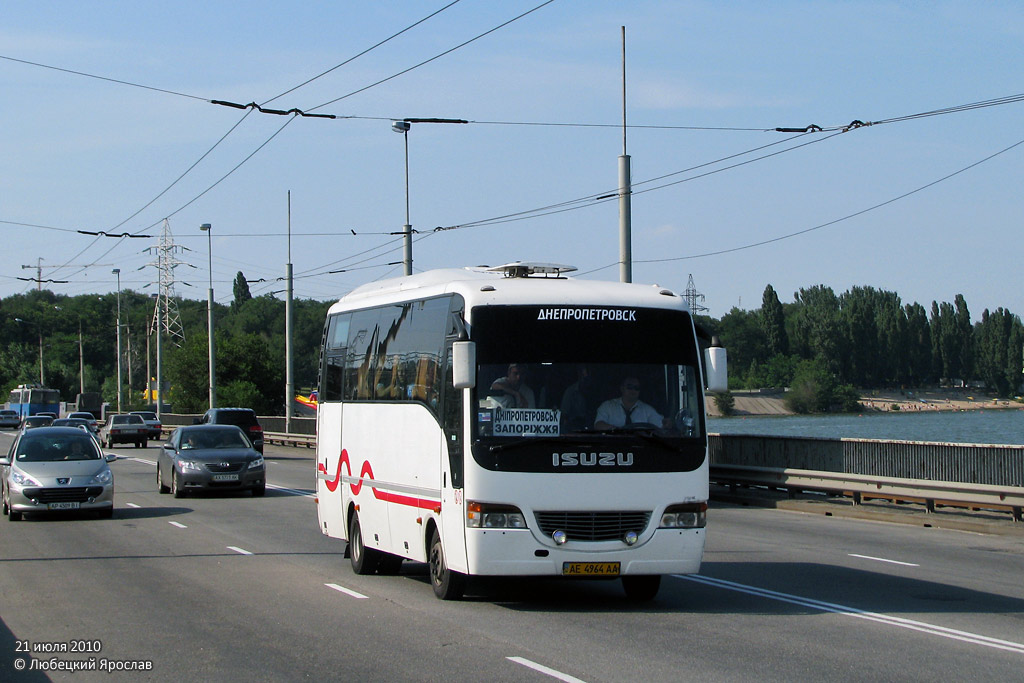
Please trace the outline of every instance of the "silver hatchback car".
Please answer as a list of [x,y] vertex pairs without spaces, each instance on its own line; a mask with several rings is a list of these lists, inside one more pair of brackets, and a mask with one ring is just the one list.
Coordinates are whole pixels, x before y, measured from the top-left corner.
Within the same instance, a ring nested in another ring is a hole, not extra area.
[[19,521],[25,513],[61,511],[94,510],[102,517],[112,517],[114,506],[114,477],[108,463],[117,456],[103,454],[97,442],[87,431],[73,427],[40,427],[20,433],[6,457],[0,457],[0,486],[2,490],[3,513],[8,516],[9,521]]

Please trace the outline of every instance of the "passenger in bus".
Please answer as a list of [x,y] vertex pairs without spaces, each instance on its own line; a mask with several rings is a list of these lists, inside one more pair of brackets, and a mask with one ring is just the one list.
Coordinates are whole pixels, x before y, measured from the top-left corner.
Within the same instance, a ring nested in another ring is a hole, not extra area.
[[578,431],[591,425],[590,417],[593,413],[593,406],[595,402],[593,398],[593,383],[590,369],[585,364],[581,364],[576,367],[577,380],[566,389],[562,397],[561,408],[562,430]]
[[491,386],[491,390],[503,392],[508,401],[504,408],[536,408],[536,402],[534,392],[524,381],[524,368],[521,364],[512,363],[508,367],[506,376],[496,379]]
[[634,376],[626,376],[620,385],[620,397],[604,401],[598,408],[594,426],[597,430],[605,430],[637,424],[646,424],[663,427],[667,429],[672,427],[671,420],[662,416],[653,407],[639,399],[640,392],[642,388],[638,378]]

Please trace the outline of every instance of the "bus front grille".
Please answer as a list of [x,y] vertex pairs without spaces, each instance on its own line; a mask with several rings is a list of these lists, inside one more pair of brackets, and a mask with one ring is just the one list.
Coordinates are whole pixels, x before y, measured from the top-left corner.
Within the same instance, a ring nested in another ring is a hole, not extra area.
[[647,528],[651,515],[650,511],[568,512],[549,511],[534,513],[542,533],[549,536],[557,530],[565,531],[570,541],[597,541],[620,540],[630,531],[640,534]]

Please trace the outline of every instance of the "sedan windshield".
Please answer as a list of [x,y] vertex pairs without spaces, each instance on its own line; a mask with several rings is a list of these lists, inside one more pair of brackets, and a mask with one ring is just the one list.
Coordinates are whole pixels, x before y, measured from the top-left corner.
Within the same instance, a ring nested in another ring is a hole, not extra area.
[[83,432],[80,436],[76,434],[43,436],[39,437],[25,437],[19,442],[16,454],[16,460],[26,462],[47,462],[100,459],[101,455],[95,446],[92,438]]
[[230,429],[201,429],[189,430],[183,433],[181,440],[181,450],[201,449],[248,448],[249,444],[239,429],[232,428]]

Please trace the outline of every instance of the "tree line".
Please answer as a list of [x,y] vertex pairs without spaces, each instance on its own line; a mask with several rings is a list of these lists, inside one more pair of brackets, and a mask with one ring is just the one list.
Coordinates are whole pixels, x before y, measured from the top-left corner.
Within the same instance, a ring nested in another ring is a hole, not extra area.
[[[989,392],[1004,398],[1019,392],[1024,354],[1024,330],[1020,317],[1002,308],[983,311],[980,322],[973,323],[964,297],[958,294],[952,302],[932,303],[929,311],[917,303],[903,305],[897,293],[864,286],[836,295],[830,287],[819,285],[796,291],[793,303],[781,303],[772,285],[765,287],[761,308],[747,311],[734,308],[720,319],[697,315],[697,319],[721,339],[729,354],[730,389],[789,387],[794,409],[812,411],[855,405],[859,388],[919,388],[943,384],[964,385],[981,382]],[[0,385],[5,393],[19,384],[39,382],[39,346],[42,341],[44,384],[61,391],[62,400],[71,401],[80,390],[101,392],[104,400],[117,406],[116,293],[69,296],[36,290],[0,299]],[[285,398],[285,304],[269,295],[252,297],[242,273],[236,274],[231,305],[214,304],[218,404],[252,407],[260,414],[284,414]],[[166,336],[162,348],[164,381],[170,385],[166,398],[176,412],[199,413],[208,405],[208,342],[206,301],[176,299],[184,340],[174,344]],[[122,408],[135,409],[146,406],[147,379],[156,375],[155,342],[150,333],[154,316],[154,299],[146,293],[126,290],[120,294],[122,333]],[[298,390],[315,387],[324,319],[331,303],[299,298],[294,301],[294,379]]]
[[[62,401],[73,401],[83,386],[86,392],[98,392],[115,408],[117,401],[117,293],[70,296],[35,290],[0,299],[0,383],[5,395],[19,384],[38,383],[41,340],[44,384],[60,391]],[[218,405],[251,407],[262,415],[283,415],[287,398],[285,394],[285,303],[268,295],[252,297],[242,273],[237,273],[231,305],[214,305],[217,390]],[[175,300],[184,339],[164,336],[161,347],[163,381],[169,387],[164,399],[175,412],[198,413],[208,408],[208,349],[207,302],[179,298]],[[147,408],[146,388],[156,376],[156,339],[151,333],[156,300],[143,292],[124,290],[120,293],[121,324],[122,410]],[[298,298],[293,301],[293,358],[294,380],[297,390],[310,390],[317,383],[319,351],[326,312],[332,303]]]
[[718,335],[729,354],[730,388],[805,387],[811,377],[829,390],[812,399],[820,410],[824,404],[847,403],[857,388],[919,388],[942,385],[959,386],[982,385],[987,391],[1003,398],[1020,391],[1024,361],[1024,329],[1020,317],[1003,308],[983,311],[980,322],[972,323],[966,299],[958,293],[952,302],[932,302],[930,310],[917,303],[903,305],[897,293],[866,286],[855,287],[837,296],[831,288],[821,285],[797,290],[792,303],[782,304],[771,284],[765,288],[760,309],[746,311],[734,308],[719,320],[701,316],[697,318]]

